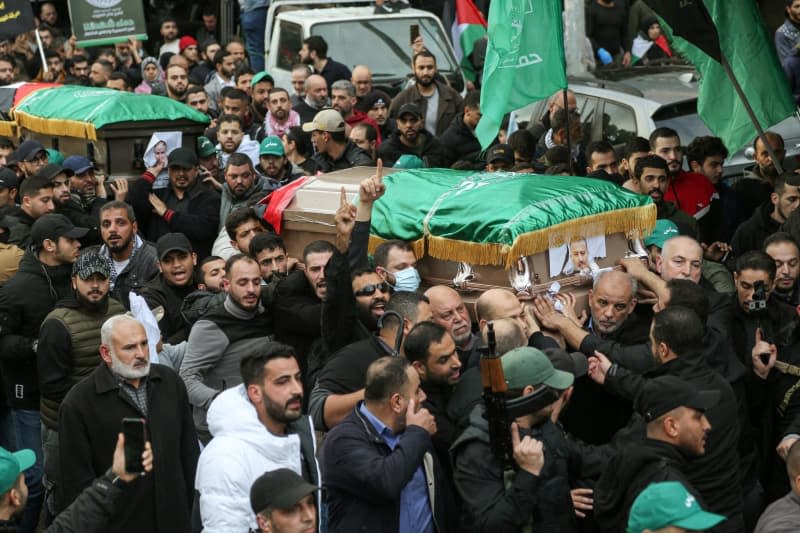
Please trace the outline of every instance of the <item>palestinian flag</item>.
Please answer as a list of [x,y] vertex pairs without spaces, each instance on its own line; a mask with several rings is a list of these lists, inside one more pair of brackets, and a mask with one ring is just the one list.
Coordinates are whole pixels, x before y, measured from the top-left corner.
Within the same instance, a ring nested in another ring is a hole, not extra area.
[[456,20],[451,29],[451,36],[457,59],[459,60],[466,79],[470,81],[476,81],[476,74],[468,58],[472,51],[475,41],[486,35],[487,22],[483,15],[476,6],[473,0],[456,0]]
[[665,36],[661,35],[654,41],[647,39],[640,33],[635,38],[633,42],[631,51],[632,55],[632,63],[634,64],[640,61],[654,45],[660,48],[667,57],[672,57],[672,53],[669,47],[669,45]]

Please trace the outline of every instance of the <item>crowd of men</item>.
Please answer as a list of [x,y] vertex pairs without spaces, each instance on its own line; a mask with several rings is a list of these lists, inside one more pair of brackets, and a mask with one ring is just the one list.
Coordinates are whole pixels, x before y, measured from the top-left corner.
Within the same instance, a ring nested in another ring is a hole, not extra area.
[[[794,532],[800,522],[800,174],[777,132],[753,140],[754,165],[735,181],[724,178],[725,144],[717,137],[684,138],[664,126],[617,149],[605,140],[589,142],[572,92],[553,94],[543,116],[482,150],[474,132],[481,117],[479,90],[459,94],[437,70],[437,57],[416,41],[408,83],[394,96],[373,86],[368,66],[337,63],[322,36],[305,39],[288,88],[277,87],[249,41],[219,42],[214,9],[202,9],[203,26],[194,35],[180,35],[174,18],[160,22],[162,41],[149,57],[135,40],[92,52],[76,49],[54,5],[41,5],[39,31],[51,69],[41,73],[25,42],[0,42],[0,76],[4,84],[23,78],[115,88],[176,99],[210,116],[210,126],[198,141],[174,149],[135,180],[107,176],[82,154],[65,154],[33,140],[0,140],[0,531],[45,531],[369,532]],[[583,310],[572,293],[541,294],[523,304],[511,289],[487,289],[472,303],[450,285],[422,285],[413,244],[389,239],[368,253],[373,205],[386,194],[383,166],[513,172],[536,187],[536,174],[588,175],[653,199],[659,219],[641,254],[595,275]],[[358,166],[377,166],[360,184],[355,202],[343,190],[329,238],[310,242],[293,257],[261,202],[268,194],[304,176]],[[591,2],[592,33],[620,64],[631,61],[622,27],[642,9],[620,18],[615,1]],[[504,403],[515,416],[497,417],[481,377],[491,338],[505,378]],[[122,419],[143,419],[147,433],[140,472],[128,472]],[[245,2],[241,24],[248,38],[264,5]]]

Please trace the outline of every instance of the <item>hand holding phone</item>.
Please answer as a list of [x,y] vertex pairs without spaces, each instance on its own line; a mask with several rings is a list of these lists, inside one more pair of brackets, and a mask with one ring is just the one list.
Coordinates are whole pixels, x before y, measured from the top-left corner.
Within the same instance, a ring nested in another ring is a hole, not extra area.
[[140,473],[144,472],[144,467],[142,461],[142,457],[147,439],[146,430],[146,421],[142,418],[124,418],[122,421],[122,432],[124,435],[125,468],[127,473]]

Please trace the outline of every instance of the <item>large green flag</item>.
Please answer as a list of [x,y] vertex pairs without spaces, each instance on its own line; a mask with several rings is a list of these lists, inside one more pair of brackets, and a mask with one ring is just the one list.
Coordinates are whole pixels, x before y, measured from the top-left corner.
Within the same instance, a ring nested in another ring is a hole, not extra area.
[[476,129],[476,135],[485,149],[497,135],[504,115],[511,111],[545,98],[567,86],[565,67],[561,5],[561,0],[491,0],[489,16],[489,37],[482,81],[481,106],[482,117]]
[[[773,47],[767,35],[756,3],[751,0],[705,0],[705,5],[717,30],[721,51],[729,63],[762,128],[766,130],[794,113],[795,107],[785,76]],[[662,25],[674,49],[690,60],[701,74],[698,97],[698,114],[713,133],[722,139],[729,151],[734,152],[753,141],[756,135],[756,130],[733,86],[720,63],[686,39],[676,36],[670,27],[662,19]],[[656,1],[652,7],[659,12]]]

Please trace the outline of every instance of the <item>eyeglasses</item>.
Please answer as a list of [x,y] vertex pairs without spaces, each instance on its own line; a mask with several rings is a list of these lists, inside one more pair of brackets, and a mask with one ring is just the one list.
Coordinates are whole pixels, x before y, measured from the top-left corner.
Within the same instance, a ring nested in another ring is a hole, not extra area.
[[364,296],[370,296],[374,294],[376,290],[377,290],[383,293],[388,293],[390,294],[393,290],[389,283],[385,282],[377,284],[372,284],[366,285],[360,289],[354,292],[355,297]]

